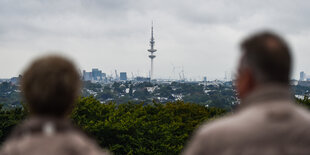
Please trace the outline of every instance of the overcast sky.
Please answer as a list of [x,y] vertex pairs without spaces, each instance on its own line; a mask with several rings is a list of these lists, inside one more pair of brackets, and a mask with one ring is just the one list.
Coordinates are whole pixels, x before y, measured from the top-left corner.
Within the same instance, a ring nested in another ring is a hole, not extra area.
[[290,44],[294,54],[294,77],[298,78],[300,70],[310,74],[310,17],[310,1],[304,0],[255,0],[141,0],[0,0],[0,78],[5,78],[16,76],[21,73],[27,64],[33,59],[38,56],[56,52],[67,56],[74,60],[81,70],[91,70],[91,68],[98,68],[110,75],[115,69],[119,72],[123,71],[133,75],[147,76],[150,68],[150,62],[147,50],[149,46],[151,21],[154,20],[154,28],[156,55],[154,76],[164,78],[178,78],[183,67],[186,78],[200,80],[204,75],[211,79],[223,79],[226,71],[228,77],[235,69],[239,54],[238,45],[242,39],[251,33],[256,31],[268,29],[282,34]]

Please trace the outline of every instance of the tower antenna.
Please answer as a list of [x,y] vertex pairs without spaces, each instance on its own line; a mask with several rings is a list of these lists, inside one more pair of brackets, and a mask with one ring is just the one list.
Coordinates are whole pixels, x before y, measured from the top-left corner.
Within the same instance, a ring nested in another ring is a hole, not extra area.
[[152,20],[151,34],[150,45],[150,49],[148,49],[148,52],[152,53],[149,55],[149,57],[151,60],[151,68],[150,75],[150,79],[153,79],[154,70],[153,61],[153,59],[157,56],[153,54],[158,50],[154,49],[155,42],[153,34],[153,22]]

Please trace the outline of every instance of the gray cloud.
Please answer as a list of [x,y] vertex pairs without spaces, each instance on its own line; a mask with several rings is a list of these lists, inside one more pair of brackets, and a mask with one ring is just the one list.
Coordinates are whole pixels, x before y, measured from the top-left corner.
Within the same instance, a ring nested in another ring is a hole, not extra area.
[[265,0],[258,1],[244,0],[196,0],[192,1],[180,0],[158,0],[154,1],[136,0],[36,0],[0,0],[0,50],[1,54],[0,63],[0,77],[8,77],[17,75],[34,57],[53,51],[58,51],[72,58],[79,64],[80,68],[89,70],[93,67],[98,67],[109,74],[115,69],[122,71],[133,72],[134,74],[147,75],[149,68],[149,61],[147,55],[148,42],[150,38],[150,22],[154,19],[156,46],[158,52],[155,61],[155,73],[156,77],[177,78],[177,74],[172,74],[173,66],[183,67],[187,77],[199,79],[206,76],[212,79],[224,77],[224,71],[229,72],[234,70],[238,57],[238,44],[242,38],[254,31],[267,28],[283,34],[291,44],[294,51],[296,60],[295,69],[295,77],[297,72],[303,70],[310,73],[309,62],[307,61],[309,46],[307,42],[310,38],[310,21],[307,17],[310,13],[310,2],[298,0],[294,1],[286,0],[281,1]]

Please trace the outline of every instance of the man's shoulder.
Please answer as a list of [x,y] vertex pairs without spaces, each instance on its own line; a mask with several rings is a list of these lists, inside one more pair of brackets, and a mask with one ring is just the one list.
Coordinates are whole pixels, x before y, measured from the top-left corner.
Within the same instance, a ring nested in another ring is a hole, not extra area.
[[241,130],[245,128],[243,126],[247,124],[243,123],[249,118],[243,116],[246,115],[242,112],[243,113],[234,114],[230,114],[221,118],[216,119],[209,122],[207,122],[204,124],[198,129],[196,134],[199,135],[196,137],[211,139],[216,138],[218,141],[222,136],[223,138],[227,137],[226,134],[231,134],[232,132],[236,132]]
[[244,109],[235,114],[229,115],[224,117],[205,124],[200,127],[197,132],[197,138],[199,138],[210,141],[214,140],[219,141],[230,143],[234,143],[234,141],[251,141],[251,139],[259,139],[264,135],[272,136],[276,133],[289,132],[293,133],[297,128],[299,129],[310,130],[310,113],[305,109],[293,103],[284,105],[275,105],[271,103],[269,106],[268,104],[264,105],[252,106]]
[[272,104],[250,106],[234,114],[228,115],[219,119],[214,120],[203,125],[197,130],[185,153],[186,154],[194,154],[215,153],[221,152],[223,148],[231,154],[235,151],[246,148],[257,147],[262,143],[272,147],[281,144],[278,142],[285,142],[283,145],[287,145],[286,142],[290,142],[294,143],[302,142],[306,144],[310,144],[310,135],[308,132],[310,129],[310,115],[308,111],[294,104],[289,104],[281,106]]
[[214,120],[203,125],[202,125],[198,131],[198,134],[202,135],[215,134],[223,134],[227,133],[231,134],[235,132],[240,132],[244,133],[248,131],[253,133],[255,130],[259,130],[259,128],[264,128],[269,125],[275,125],[276,123],[281,124],[283,121],[288,127],[290,124],[308,126],[310,127],[310,113],[304,108],[299,106],[294,103],[288,104],[278,105],[271,103],[269,104],[253,106],[248,107],[234,114],[228,115],[219,119]]

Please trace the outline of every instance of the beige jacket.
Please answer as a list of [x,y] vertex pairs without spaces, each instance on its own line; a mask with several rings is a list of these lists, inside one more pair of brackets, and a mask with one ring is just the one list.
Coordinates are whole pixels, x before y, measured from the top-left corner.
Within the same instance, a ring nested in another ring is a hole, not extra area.
[[242,103],[243,107],[236,113],[205,125],[198,130],[194,137],[186,148],[183,154],[188,155],[202,155],[206,154],[211,155],[306,155],[310,155],[310,115],[308,111],[300,107],[295,104],[288,87],[273,86],[269,86],[258,89],[246,98]]
[[102,151],[98,145],[92,140],[85,135],[80,131],[72,126],[68,121],[42,118],[30,118],[22,123],[21,125],[17,126],[11,137],[4,143],[0,151],[0,155],[103,155],[109,153]]

